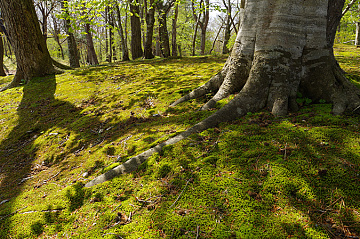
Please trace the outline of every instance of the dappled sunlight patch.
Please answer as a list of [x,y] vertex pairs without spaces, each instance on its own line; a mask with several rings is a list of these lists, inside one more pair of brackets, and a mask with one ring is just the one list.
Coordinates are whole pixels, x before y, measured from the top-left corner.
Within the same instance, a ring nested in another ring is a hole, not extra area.
[[[117,235],[124,238],[252,238],[280,238],[293,237],[326,238],[330,235],[358,235],[360,190],[359,185],[359,117],[352,115],[334,117],[330,114],[331,104],[304,105],[300,111],[283,118],[276,118],[267,112],[251,113],[242,118],[193,135],[176,144],[164,147],[163,151],[152,156],[134,172],[122,175],[102,184],[84,190],[81,186],[95,177],[119,165],[128,159],[174,136],[212,114],[214,111],[195,111],[206,101],[206,97],[181,104],[173,108],[167,106],[205,81],[218,71],[226,59],[190,57],[181,59],[167,59],[141,60],[104,66],[83,68],[56,76],[56,87],[54,95],[38,95],[36,88],[44,84],[51,85],[51,79],[38,80],[29,85],[4,92],[1,101],[6,110],[0,112],[1,137],[0,154],[12,153],[13,158],[1,158],[1,162],[11,159],[5,168],[0,168],[0,202],[10,200],[0,205],[0,237],[60,237],[113,238]],[[25,106],[19,113],[18,107],[21,103],[25,87],[32,92],[26,99]],[[225,98],[215,106],[220,108],[230,100]],[[29,122],[20,127],[17,122]]]

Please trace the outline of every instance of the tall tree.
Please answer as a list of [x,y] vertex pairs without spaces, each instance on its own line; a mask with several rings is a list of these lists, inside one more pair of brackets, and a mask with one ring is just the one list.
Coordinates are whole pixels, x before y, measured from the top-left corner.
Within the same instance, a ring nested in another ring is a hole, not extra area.
[[3,38],[4,37],[0,36],[0,76],[6,76],[6,73],[4,69],[4,60],[3,62],[4,56],[4,49]]
[[212,91],[218,92],[212,100],[207,104],[207,108],[219,99],[223,98],[231,92],[241,91],[229,103],[209,117],[187,130],[172,138],[130,159],[126,162],[89,182],[84,186],[89,187],[110,179],[120,174],[133,171],[142,163],[154,153],[159,152],[164,146],[176,143],[192,134],[217,125],[221,122],[233,120],[248,113],[267,108],[278,116],[285,115],[289,109],[296,110],[296,93],[300,91],[315,102],[322,99],[333,103],[333,114],[339,114],[347,110],[360,112],[360,90],[348,81],[344,76],[333,55],[332,46],[334,36],[332,31],[339,23],[339,7],[341,11],[343,0],[314,0],[310,1],[296,0],[246,0],[240,29],[233,49],[223,69],[207,83],[184,97],[172,105],[206,94]]
[[144,0],[145,15],[146,25],[146,36],[144,46],[144,58],[146,59],[150,59],[154,58],[153,49],[153,38],[155,19],[155,7],[154,0],[150,0],[148,4],[148,0]]
[[[128,35],[124,34],[123,26],[122,28],[121,15],[119,5],[120,4],[116,3],[115,4],[117,15],[117,21],[118,27],[117,25],[118,32],[120,36],[122,53],[122,61],[128,61],[130,60],[129,57],[127,42],[127,36]],[[125,24],[126,26],[126,23]]]
[[172,25],[172,56],[176,57],[178,55],[177,50],[177,27],[178,13],[179,7],[177,3],[174,10],[174,15]]
[[[210,1],[208,0],[202,0],[199,2],[199,6],[196,12],[195,5],[195,1],[192,1],[192,4],[193,16],[195,20],[200,27],[201,31],[201,37],[200,54],[203,55],[205,54],[206,38],[206,33],[209,21],[210,11]],[[197,12],[201,12],[200,13],[198,17]],[[202,16],[202,18],[199,17]]]
[[73,32],[73,28],[71,26],[71,19],[70,14],[68,8],[68,1],[61,1],[61,5],[64,16],[64,25],[67,36],[67,40],[68,50],[69,59],[70,67],[74,67],[75,68],[80,67],[80,55],[77,46],[76,40]]
[[352,110],[359,109],[360,101],[359,97],[360,91],[345,78],[333,55],[333,45],[337,26],[341,18],[341,10],[345,0],[313,1],[306,1],[290,0],[286,2],[281,1],[263,0],[259,1],[249,0],[243,5],[244,12],[240,29],[232,52],[223,69],[206,84],[196,89],[173,104],[173,106],[183,101],[212,91],[217,93],[201,109],[213,108],[216,102],[234,92],[241,91],[231,102],[212,117],[219,121],[235,118],[250,112],[266,107],[272,111],[274,115],[284,115],[290,110],[297,110],[296,100],[297,92],[301,92],[304,96],[316,102],[321,99],[333,103],[333,114],[339,114],[348,109]]
[[223,3],[226,9],[225,27],[224,30],[224,37],[222,50],[222,54],[227,54],[230,52],[227,45],[228,45],[231,33],[231,22],[232,18],[231,16],[232,12],[231,1],[229,0],[226,3],[226,0],[223,0]]
[[35,1],[35,7],[39,10],[41,18],[39,20],[40,24],[41,22],[41,27],[42,31],[45,41],[47,41],[48,29],[48,20],[50,15],[56,6],[58,2],[53,0],[39,0]]
[[9,88],[18,86],[22,83],[29,81],[32,77],[43,76],[54,73],[55,71],[52,60],[48,51],[45,40],[42,34],[36,14],[34,5],[32,0],[1,0],[0,5],[7,29],[8,29],[10,40],[15,53],[17,64],[17,71],[11,83],[2,90]]
[[139,0],[132,0],[130,4],[130,9],[131,15],[130,19],[131,27],[131,50],[132,58],[135,59],[139,58],[143,56],[143,53],[141,41],[141,23],[139,13],[140,15]]
[[170,50],[169,35],[167,27],[167,16],[171,8],[175,2],[177,0],[168,0],[165,2],[162,0],[158,0],[160,1],[157,1],[156,5],[158,12],[159,35],[160,47],[163,57],[167,58],[168,57],[170,56]]

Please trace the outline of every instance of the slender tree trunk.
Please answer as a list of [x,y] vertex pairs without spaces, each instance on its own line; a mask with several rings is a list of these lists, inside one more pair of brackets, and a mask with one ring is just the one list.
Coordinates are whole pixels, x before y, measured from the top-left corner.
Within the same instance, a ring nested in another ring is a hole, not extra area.
[[[355,45],[356,47],[360,47],[360,20],[355,23],[356,25],[356,30]],[[358,4],[358,14],[360,14],[360,1]]]
[[[196,43],[198,28],[199,25],[197,21],[195,24],[195,28],[193,37],[192,46],[192,56],[195,56],[196,54]],[[200,18],[200,15],[199,16]]]
[[132,58],[135,59],[139,58],[143,56],[143,53],[141,41],[141,24],[139,16],[140,12],[138,0],[132,0],[131,4],[130,5],[130,11],[132,14],[130,18],[131,22],[131,50]]
[[[144,58],[146,59],[150,59],[154,58],[153,49],[153,42],[152,44],[153,38],[154,29],[155,19],[155,9],[154,0],[150,0],[149,5],[150,5],[148,10],[147,10],[145,14],[146,16],[146,35],[144,47]],[[148,0],[144,0],[145,2]]]
[[231,34],[231,13],[232,9],[231,8],[231,4],[230,0],[226,3],[225,0],[223,0],[223,2],[227,9],[225,24],[224,37],[222,50],[222,54],[227,54],[230,52],[228,46],[226,45],[228,45]]
[[3,61],[4,55],[4,46],[2,37],[0,37],[0,76],[6,76],[6,73],[4,69],[4,65]]
[[[197,16],[195,8],[195,3],[196,2],[192,1],[192,10],[194,19],[197,23],[199,26],[201,30],[201,39],[200,50],[200,54],[203,55],[205,54],[206,40],[206,33],[209,20],[210,10],[209,12],[210,2],[209,0],[205,0],[205,4],[204,5],[204,0],[201,0],[199,4],[199,16]],[[193,45],[194,45],[196,34],[197,33],[194,34]],[[194,53],[194,46],[193,48],[193,55]],[[201,16],[203,16],[202,19],[201,18],[200,20]],[[197,32],[197,28],[196,31],[194,32]]]
[[220,26],[215,38],[213,42],[212,47],[209,52],[209,54],[211,54],[214,48],[217,41],[218,35],[219,37],[220,31],[221,31],[223,27],[223,22],[221,26]]
[[62,0],[61,5],[63,10],[65,14],[64,24],[66,33],[67,35],[67,40],[69,59],[70,67],[76,68],[80,67],[80,57],[76,41],[73,33],[71,29],[71,21],[69,17],[69,13],[67,5]]
[[111,62],[111,56],[109,52],[109,35],[108,33],[110,30],[108,26],[109,20],[109,6],[106,6],[105,9],[105,50],[106,60],[107,62]]
[[91,65],[97,65],[99,64],[95,50],[93,42],[92,35],[90,29],[90,24],[88,23],[86,23],[85,26],[86,39],[87,53],[87,62]]
[[50,55],[47,48],[46,43],[41,32],[34,6],[32,0],[0,0],[0,6],[6,25],[9,30],[9,35],[12,46],[15,52],[17,63],[17,71],[13,80],[7,88],[18,86],[23,82],[29,81],[32,77],[43,76],[54,73],[55,72]]
[[157,28],[157,32],[158,34],[156,35],[156,39],[155,54],[157,56],[162,56],[161,53],[161,46],[160,42],[159,29],[159,25]]
[[168,57],[170,56],[170,49],[169,36],[167,26],[167,11],[166,6],[162,3],[164,2],[158,2],[157,7],[159,15],[158,14],[159,30],[159,34],[160,46],[163,57],[167,58]]
[[177,3],[174,12],[174,16],[172,24],[172,56],[176,57],[178,55],[177,52],[177,27],[178,11],[178,5]]
[[111,19],[111,17],[109,14],[109,62],[113,62],[111,61],[115,60],[114,57],[114,40],[113,27],[114,27],[113,23]]
[[131,60],[129,58],[127,42],[126,37],[124,35],[121,19],[120,9],[118,4],[116,4],[117,17],[118,25],[118,32],[120,36],[121,41],[122,55],[122,61],[127,61]]

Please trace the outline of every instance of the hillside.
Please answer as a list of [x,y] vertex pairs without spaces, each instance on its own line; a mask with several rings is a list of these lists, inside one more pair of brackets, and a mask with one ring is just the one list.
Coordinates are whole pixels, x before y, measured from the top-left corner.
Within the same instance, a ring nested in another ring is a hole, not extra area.
[[[236,121],[219,125],[166,148],[161,154],[154,155],[135,172],[121,176],[97,186],[86,188],[81,187],[93,178],[186,129],[215,111],[198,112],[198,108],[205,102],[205,98],[187,102],[170,109],[168,105],[189,91],[205,82],[222,67],[227,57],[208,56],[171,59],[142,60],[82,68],[59,75],[35,79],[27,85],[0,93],[0,238],[291,238],[360,238],[360,136],[359,115],[332,116],[330,103],[314,104],[299,94],[298,103],[302,106],[300,111],[283,118],[275,118],[266,111],[249,115]],[[340,64],[354,83],[360,86],[359,50],[347,45],[338,45],[335,50]],[[0,78],[0,85],[10,81],[11,77]],[[226,103],[229,99],[218,102],[217,109]]]

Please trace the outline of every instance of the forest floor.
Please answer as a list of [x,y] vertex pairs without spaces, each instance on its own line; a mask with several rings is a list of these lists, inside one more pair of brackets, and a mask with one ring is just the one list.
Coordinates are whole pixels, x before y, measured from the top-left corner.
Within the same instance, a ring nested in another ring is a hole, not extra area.
[[[354,115],[332,116],[330,103],[314,104],[299,94],[298,103],[302,106],[300,111],[283,118],[276,118],[266,111],[253,114],[194,135],[174,145],[165,147],[161,154],[155,154],[135,172],[117,177],[112,180],[90,188],[82,187],[86,182],[142,152],[188,128],[215,111],[198,112],[198,108],[206,101],[206,97],[181,104],[173,108],[167,106],[186,93],[205,82],[222,68],[227,57],[206,56],[175,59],[139,60],[78,69],[59,75],[35,79],[27,85],[0,93],[0,238],[292,238],[360,238],[360,116]],[[348,45],[338,45],[335,50],[340,64],[354,83],[360,86],[360,50]],[[0,79],[0,87],[12,80],[9,76]],[[232,96],[216,105],[220,109]]]

